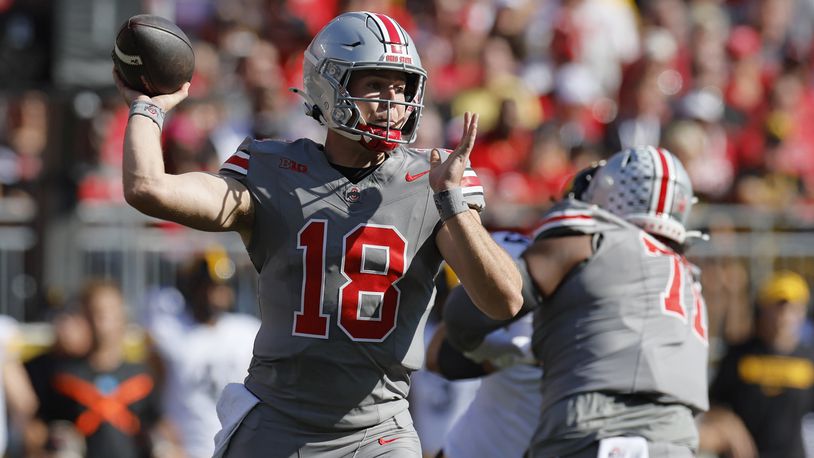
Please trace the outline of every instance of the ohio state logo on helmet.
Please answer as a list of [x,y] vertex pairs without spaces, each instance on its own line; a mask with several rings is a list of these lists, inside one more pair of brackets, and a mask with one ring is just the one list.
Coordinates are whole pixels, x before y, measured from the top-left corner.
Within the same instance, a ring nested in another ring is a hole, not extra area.
[[[349,12],[336,17],[318,33],[304,53],[303,76],[304,91],[291,89],[305,98],[306,113],[336,132],[348,138],[358,141],[367,148],[379,151],[391,150],[400,144],[409,144],[415,140],[423,106],[423,97],[427,74],[423,68],[413,40],[395,20],[383,14],[367,12]],[[346,89],[353,73],[364,70],[389,70],[404,73],[406,82],[405,101],[352,97]],[[356,105],[355,101],[366,101],[405,106],[406,118],[401,124],[393,127],[389,115],[384,129],[372,129],[364,123],[363,118]]]

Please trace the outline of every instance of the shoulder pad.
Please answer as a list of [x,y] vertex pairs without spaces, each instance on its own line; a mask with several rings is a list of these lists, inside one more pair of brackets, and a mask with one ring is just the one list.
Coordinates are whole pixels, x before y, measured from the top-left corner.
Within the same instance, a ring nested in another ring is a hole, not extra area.
[[220,167],[220,172],[227,172],[244,176],[248,174],[251,151],[254,140],[250,137],[246,137],[236,150]]
[[636,228],[633,225],[595,205],[585,203],[568,197],[559,202],[546,213],[532,236],[535,238],[579,234],[589,235],[614,229],[627,228]]
[[[307,152],[313,147],[314,152],[319,145],[308,139],[302,139],[292,142],[276,140],[259,140],[248,137],[238,146],[236,151],[220,166],[220,173],[240,178],[248,175],[252,158],[259,160],[267,160],[260,158],[275,156],[280,158],[286,164],[283,168],[301,167],[303,163],[307,162],[307,156],[302,153]],[[291,162],[285,162],[286,158],[291,159]]]

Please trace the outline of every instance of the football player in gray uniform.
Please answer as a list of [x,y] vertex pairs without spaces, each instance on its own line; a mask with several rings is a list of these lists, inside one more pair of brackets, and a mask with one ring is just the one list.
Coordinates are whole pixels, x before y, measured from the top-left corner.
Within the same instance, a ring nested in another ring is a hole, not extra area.
[[427,77],[412,39],[397,22],[384,14],[352,12],[339,15],[319,32],[305,52],[302,95],[308,115],[329,128],[324,146],[303,138],[292,143],[246,139],[216,173],[165,174],[159,135],[164,114],[188,96],[188,84],[175,93],[149,98],[126,87],[114,73],[120,91],[131,107],[124,146],[123,179],[126,201],[144,213],[204,231],[238,231],[259,274],[259,299],[262,324],[255,342],[254,355],[245,384],[227,386],[218,405],[223,429],[216,437],[216,455],[280,457],[305,456],[419,456],[422,451],[406,406],[410,373],[423,365],[423,328],[435,293],[433,281],[443,260],[453,268],[479,308],[492,318],[509,319],[522,305],[520,275],[510,257],[488,236],[477,212],[484,207],[483,190],[468,160],[477,131],[477,115],[466,113],[461,144],[453,151],[409,149],[417,134]]
[[[518,265],[524,278],[524,311],[534,310],[533,351],[543,366],[541,417],[528,451],[531,457],[606,458],[622,456],[691,457],[699,444],[694,415],[708,408],[706,369],[708,352],[706,311],[698,280],[699,272],[683,255],[688,235],[684,225],[694,200],[691,183],[679,160],[663,148],[641,147],[620,151],[583,178],[588,185],[559,202],[545,216],[530,247],[519,257]],[[477,348],[489,332],[506,323],[493,322],[476,310],[470,300],[447,301],[444,313],[448,343],[463,353]]]

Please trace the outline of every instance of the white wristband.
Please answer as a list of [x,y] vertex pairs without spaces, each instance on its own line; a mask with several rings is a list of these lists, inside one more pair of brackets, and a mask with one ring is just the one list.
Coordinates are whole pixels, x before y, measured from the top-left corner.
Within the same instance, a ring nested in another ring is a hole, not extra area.
[[433,195],[434,202],[439,213],[441,220],[444,221],[458,214],[468,211],[470,208],[464,197],[462,188],[458,187],[438,192]]
[[165,113],[163,109],[157,105],[147,101],[141,100],[136,100],[131,105],[129,114],[129,118],[135,115],[139,115],[144,116],[150,119],[162,130],[165,116]]

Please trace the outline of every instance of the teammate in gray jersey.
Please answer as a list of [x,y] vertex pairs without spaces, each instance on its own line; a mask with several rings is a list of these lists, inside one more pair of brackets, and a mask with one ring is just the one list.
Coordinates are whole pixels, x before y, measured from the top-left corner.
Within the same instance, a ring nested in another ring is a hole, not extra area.
[[[683,256],[687,233],[684,225],[694,200],[690,180],[678,159],[662,148],[640,147],[619,152],[587,174],[570,196],[551,208],[535,234],[535,241],[517,261],[524,279],[524,311],[534,310],[533,351],[544,367],[542,389],[542,414],[529,449],[531,457],[605,458],[625,456],[648,457],[691,457],[699,441],[693,415],[707,409],[707,330],[705,306],[698,281],[699,272]],[[462,352],[478,347],[484,335],[501,324],[485,319],[468,301],[453,301],[444,307],[448,341]]]
[[415,138],[423,104],[426,74],[412,40],[398,23],[381,13],[353,12],[339,15],[319,32],[305,52],[303,97],[308,115],[329,128],[324,146],[305,139],[290,143],[246,139],[218,174],[190,173],[175,176],[164,173],[160,142],[162,115],[187,97],[188,84],[176,93],[149,98],[125,87],[114,73],[120,91],[131,106],[124,147],[124,190],[127,201],[142,212],[202,230],[239,232],[259,275],[259,297],[262,325],[255,342],[254,357],[245,384],[227,386],[218,405],[223,430],[216,437],[216,455],[280,457],[307,456],[418,456],[422,452],[406,406],[410,373],[423,365],[423,327],[434,298],[433,280],[444,259],[456,272],[479,308],[494,318],[508,318],[519,310],[521,278],[514,264],[482,227],[478,211],[484,206],[483,191],[468,161],[477,130],[477,115],[466,113],[461,145],[453,152],[408,149]]

